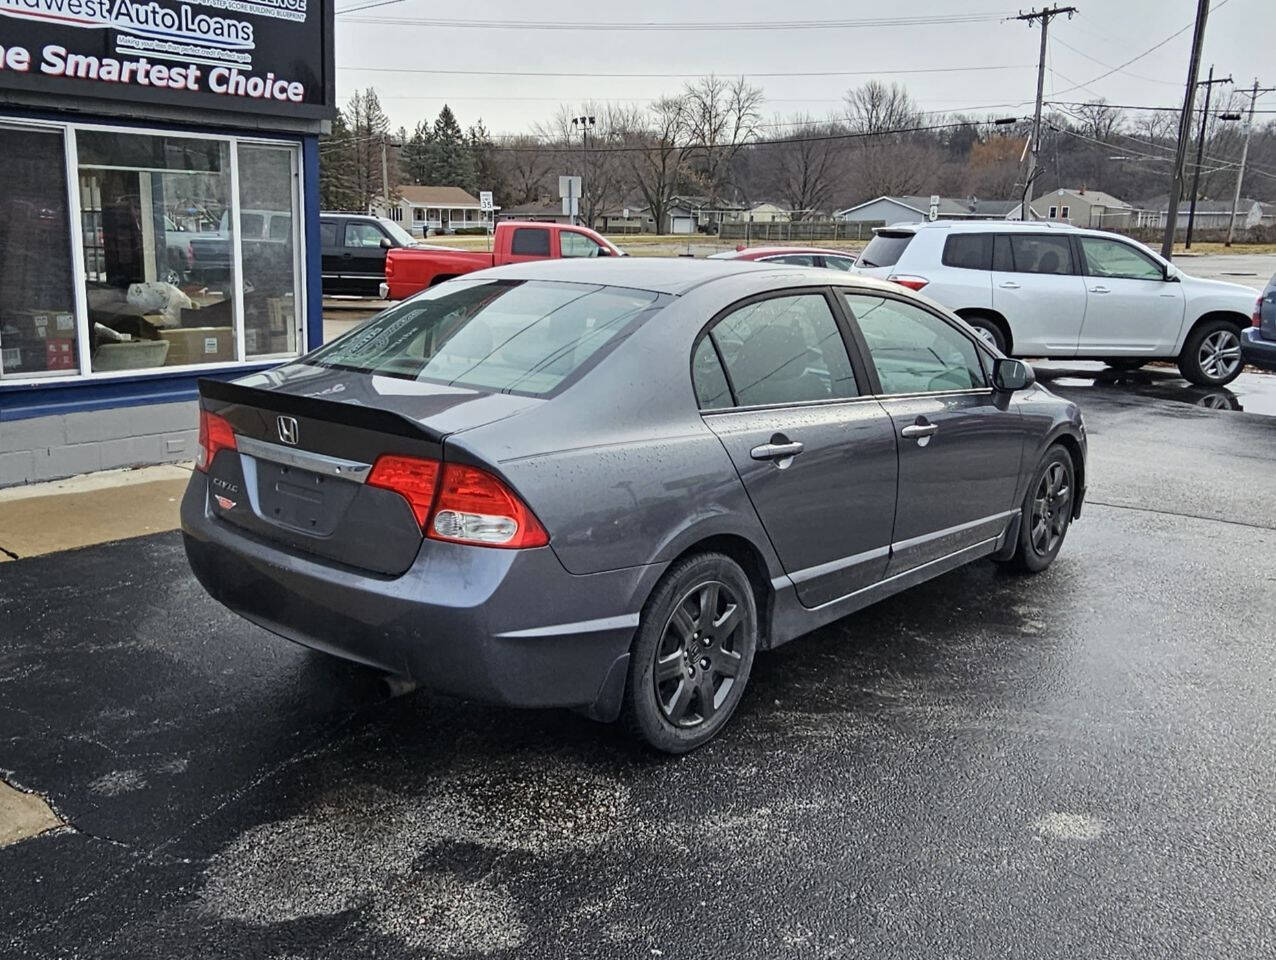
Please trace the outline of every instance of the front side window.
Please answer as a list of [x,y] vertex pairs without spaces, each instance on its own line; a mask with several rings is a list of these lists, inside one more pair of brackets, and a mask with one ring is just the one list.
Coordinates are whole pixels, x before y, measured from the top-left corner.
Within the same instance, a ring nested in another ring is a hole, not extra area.
[[824,255],[824,263],[825,267],[842,271],[850,271],[856,262],[853,258],[840,256]]
[[1064,275],[1076,273],[1072,259],[1071,244],[1066,236],[1053,236],[1041,234],[1010,235],[1010,245],[1016,272],[1028,273]]
[[369,373],[487,390],[546,395],[652,312],[660,298],[658,294],[618,287],[542,281],[461,281],[444,284],[384,313],[309,356],[305,362]]
[[946,240],[942,256],[942,263],[946,266],[968,269],[987,270],[991,268],[993,235],[986,233],[951,234]]
[[358,248],[363,249],[380,247],[385,236],[376,224],[365,222],[352,221],[347,223],[346,228],[345,246],[349,248]]
[[709,332],[726,367],[738,406],[815,401],[858,396],[859,392],[843,339],[825,296],[811,293],[768,298],[740,307],[719,320]]
[[564,231],[560,235],[561,256],[565,258],[593,258],[600,256],[601,248],[596,242],[584,235],[569,231]]
[[974,343],[952,325],[923,309],[894,299],[848,292],[843,294],[844,300],[864,336],[884,394],[907,394],[986,388],[987,380]]
[[550,257],[550,238],[548,230],[541,228],[515,228],[511,242],[511,254],[517,256]]
[[79,372],[80,348],[72,282],[72,262],[67,187],[63,177],[50,173],[66,169],[62,132],[0,127],[0,227],[0,378],[73,375]]
[[1128,244],[1103,238],[1083,236],[1079,238],[1087,274],[1095,277],[1136,279],[1160,281],[1164,279],[1164,271],[1160,264],[1147,255]]

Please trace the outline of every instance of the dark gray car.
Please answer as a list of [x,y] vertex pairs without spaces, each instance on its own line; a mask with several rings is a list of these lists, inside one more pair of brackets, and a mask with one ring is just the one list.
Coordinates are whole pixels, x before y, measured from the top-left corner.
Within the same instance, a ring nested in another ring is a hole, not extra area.
[[606,721],[619,719],[658,749],[681,753],[705,742],[727,722],[746,686],[754,654],[965,563],[987,556],[1035,572],[1052,562],[1083,500],[1086,440],[1078,408],[1035,384],[1030,367],[998,355],[945,309],[896,285],[840,272],[754,264],[629,258],[609,261],[548,261],[485,271],[432,288],[293,364],[231,383],[201,382],[201,458],[181,508],[187,554],[200,583],[231,609],[284,637],[459,696],[529,707],[573,707]]
[[1241,345],[1242,357],[1245,362],[1263,369],[1276,371],[1276,275],[1274,275],[1258,298],[1255,306],[1252,326],[1242,332]]

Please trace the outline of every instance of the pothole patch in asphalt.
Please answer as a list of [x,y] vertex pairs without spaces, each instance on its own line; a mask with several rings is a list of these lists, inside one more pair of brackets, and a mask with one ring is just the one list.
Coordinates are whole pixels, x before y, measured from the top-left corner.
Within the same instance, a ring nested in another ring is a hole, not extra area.
[[0,848],[34,837],[62,826],[63,822],[44,799],[35,793],[17,789],[0,779]]
[[1098,839],[1106,831],[1106,826],[1101,819],[1083,814],[1063,812],[1050,812],[1038,819],[1033,825],[1038,835],[1051,839],[1086,842]]

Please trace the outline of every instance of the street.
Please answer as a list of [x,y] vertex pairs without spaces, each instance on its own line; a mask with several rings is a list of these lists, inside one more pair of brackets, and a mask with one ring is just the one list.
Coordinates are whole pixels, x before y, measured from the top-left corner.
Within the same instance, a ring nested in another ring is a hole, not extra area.
[[236,618],[210,599],[189,574],[178,533],[164,533],[0,565],[0,730],[5,780],[46,797],[66,826],[0,851],[0,955],[22,957],[920,957],[1259,957],[1276,938],[1270,895],[1276,875],[1272,796],[1276,795],[1273,622],[1276,485],[1269,468],[1276,418],[1203,408],[1049,371],[1042,374],[1084,407],[1091,447],[1088,503],[1054,568],[1031,579],[981,561],[759,657],[748,693],[729,731],[700,751],[678,759],[643,752],[615,730],[566,712],[519,713],[417,693],[388,701],[372,673],[288,644]]

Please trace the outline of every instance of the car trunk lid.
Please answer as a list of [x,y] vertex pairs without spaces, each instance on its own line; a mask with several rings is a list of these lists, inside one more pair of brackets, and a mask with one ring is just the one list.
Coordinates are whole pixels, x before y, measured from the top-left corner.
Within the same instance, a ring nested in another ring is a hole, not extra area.
[[409,569],[422,544],[422,526],[404,495],[368,483],[378,458],[386,454],[440,462],[446,435],[511,415],[538,402],[534,399],[298,364],[233,382],[200,380],[200,406],[226,420],[235,434],[236,450],[220,451],[208,466],[211,509],[217,517],[262,540],[384,575],[398,575]]

